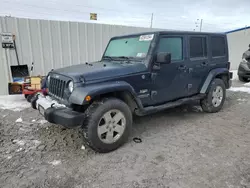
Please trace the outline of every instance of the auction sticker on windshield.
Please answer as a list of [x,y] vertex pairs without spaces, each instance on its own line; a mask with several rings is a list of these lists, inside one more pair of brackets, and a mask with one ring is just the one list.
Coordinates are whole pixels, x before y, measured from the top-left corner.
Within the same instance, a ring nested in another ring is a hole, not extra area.
[[152,34],[148,35],[141,35],[139,39],[139,41],[151,41],[153,39],[154,35],[155,34]]

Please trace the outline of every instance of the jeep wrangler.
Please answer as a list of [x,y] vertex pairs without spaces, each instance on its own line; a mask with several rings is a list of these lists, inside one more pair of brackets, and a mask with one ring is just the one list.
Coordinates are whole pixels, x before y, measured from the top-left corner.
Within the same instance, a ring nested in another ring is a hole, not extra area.
[[228,50],[226,34],[216,33],[160,31],[157,32],[144,33],[115,37],[111,38],[100,61],[80,64],[54,70],[48,73],[46,82],[48,91],[45,93],[40,93],[33,98],[31,103],[33,108],[38,109],[48,122],[62,125],[69,128],[80,127],[83,131],[84,135],[84,139],[91,148],[98,152],[109,152],[118,148],[126,142],[133,124],[132,115],[142,116],[188,103],[192,101],[199,101],[204,112],[214,113],[220,111],[224,103],[226,95],[226,89],[230,88],[232,75],[229,71],[230,65],[228,61]]

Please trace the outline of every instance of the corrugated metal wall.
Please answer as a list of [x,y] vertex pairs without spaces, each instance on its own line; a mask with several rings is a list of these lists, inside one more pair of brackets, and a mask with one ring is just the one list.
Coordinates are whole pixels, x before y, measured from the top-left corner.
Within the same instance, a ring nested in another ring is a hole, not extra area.
[[[10,32],[16,35],[16,41],[17,51],[19,56],[20,64],[26,64],[30,67],[31,63],[34,62],[34,75],[44,75],[53,68],[54,69],[70,65],[82,63],[88,61],[92,61],[99,60],[109,40],[112,36],[148,31],[153,29],[145,28],[99,24],[72,22],[26,19],[22,18],[0,17],[0,33],[5,32]],[[0,62],[1,66],[0,71],[0,94],[7,94],[7,83],[11,80],[10,65],[17,65],[16,55],[14,50],[0,48],[0,55],[1,57]]]
[[229,50],[229,60],[231,63],[231,69],[233,70],[237,70],[240,62],[241,61],[243,52],[245,52],[248,48],[249,43],[250,45],[250,29],[246,29],[238,31],[237,31],[230,33],[227,34]]

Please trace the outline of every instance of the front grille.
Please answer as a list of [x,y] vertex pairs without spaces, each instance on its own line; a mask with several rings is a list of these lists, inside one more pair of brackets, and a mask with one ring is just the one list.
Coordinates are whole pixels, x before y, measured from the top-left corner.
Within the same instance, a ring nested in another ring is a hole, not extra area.
[[51,77],[50,79],[49,88],[49,93],[56,97],[61,98],[65,97],[64,96],[64,92],[66,85],[66,81],[65,81]]

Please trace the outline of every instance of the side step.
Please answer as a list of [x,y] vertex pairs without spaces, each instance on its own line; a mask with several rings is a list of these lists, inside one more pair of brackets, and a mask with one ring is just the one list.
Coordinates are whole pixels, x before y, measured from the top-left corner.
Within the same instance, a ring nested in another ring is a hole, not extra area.
[[135,114],[139,116],[143,116],[154,113],[170,108],[176,107],[190,102],[190,101],[194,101],[199,100],[205,97],[207,95],[205,94],[199,94],[191,97],[185,98],[184,98],[174,101],[165,103],[165,104],[160,105],[156,106],[152,106],[146,107],[142,109],[137,109],[135,110]]

